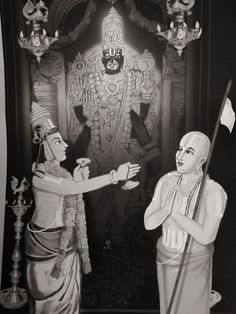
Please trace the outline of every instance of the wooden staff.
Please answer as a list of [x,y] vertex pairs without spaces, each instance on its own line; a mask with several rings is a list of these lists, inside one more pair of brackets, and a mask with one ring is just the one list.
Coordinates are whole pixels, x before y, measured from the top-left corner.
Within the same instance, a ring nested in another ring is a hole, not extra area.
[[[198,207],[200,202],[204,186],[208,170],[216,140],[220,123],[221,116],[223,111],[226,100],[230,91],[231,86],[232,84],[232,80],[229,80],[221,105],[221,107],[219,111],[218,117],[216,121],[215,127],[212,139],[209,153],[207,161],[205,166],[201,183],[194,210],[192,219],[195,220],[198,211]],[[188,249],[191,236],[192,235],[188,234],[185,245],[178,272],[173,290],[170,301],[167,311],[167,314],[170,314],[176,294],[181,275],[183,268],[187,252]]]

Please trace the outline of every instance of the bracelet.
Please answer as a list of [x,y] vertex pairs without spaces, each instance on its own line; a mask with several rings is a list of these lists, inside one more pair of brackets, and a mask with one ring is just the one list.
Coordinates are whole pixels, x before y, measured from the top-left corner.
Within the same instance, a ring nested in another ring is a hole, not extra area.
[[151,95],[145,95],[147,94],[141,96],[142,103],[145,103],[146,104],[151,102]]
[[114,174],[115,176],[116,172],[117,171],[113,170],[110,172],[110,179],[112,183],[113,184],[117,184],[118,182],[119,181],[115,178]]

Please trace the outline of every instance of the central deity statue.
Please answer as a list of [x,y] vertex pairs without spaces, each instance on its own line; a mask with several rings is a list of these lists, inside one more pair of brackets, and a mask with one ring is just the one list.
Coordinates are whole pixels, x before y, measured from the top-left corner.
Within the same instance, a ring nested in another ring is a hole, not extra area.
[[70,66],[68,82],[69,114],[69,133],[71,140],[75,141],[82,131],[86,128],[90,134],[90,141],[86,155],[92,160],[91,167],[91,174],[94,175],[106,173],[123,162],[129,161],[142,164],[142,169],[139,177],[140,185],[135,190],[125,191],[118,186],[112,190],[100,191],[91,197],[91,207],[101,206],[101,210],[96,210],[95,226],[93,230],[97,230],[105,239],[110,238],[115,234],[116,240],[122,233],[123,223],[118,223],[125,220],[125,210],[129,202],[130,193],[135,193],[141,202],[145,200],[144,186],[146,179],[146,172],[145,163],[159,154],[158,146],[158,121],[160,96],[159,91],[160,76],[155,66],[155,61],[152,55],[146,49],[141,56],[125,47],[123,31],[123,22],[121,17],[113,7],[103,21],[102,55],[95,50],[84,56],[78,54],[74,62]]

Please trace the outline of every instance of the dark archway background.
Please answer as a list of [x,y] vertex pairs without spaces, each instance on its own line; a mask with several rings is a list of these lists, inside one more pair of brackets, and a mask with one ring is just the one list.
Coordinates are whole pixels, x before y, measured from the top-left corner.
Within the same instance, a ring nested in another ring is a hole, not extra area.
[[[160,235],[160,230],[148,233],[140,231],[142,218],[140,214],[137,218],[138,224],[130,226],[129,232],[131,247],[123,247],[116,251],[104,250],[100,256],[94,249],[97,272],[84,278],[83,302],[84,306],[128,308],[158,308],[158,295],[155,271],[155,240]],[[236,111],[236,40],[234,34],[236,27],[236,4],[234,0],[228,0],[224,3],[219,0],[200,0],[195,3],[196,9],[194,14],[205,26],[201,39],[196,44],[195,61],[200,70],[195,80],[197,86],[190,86],[190,92],[197,88],[201,108],[198,121],[198,128],[205,131],[211,136],[217,114],[228,80],[233,78],[233,85],[229,96]],[[211,177],[223,185],[228,195],[228,204],[215,245],[215,251],[213,267],[213,288],[219,291],[222,295],[222,300],[213,310],[224,312],[236,312],[236,301],[235,297],[236,289],[236,269],[235,265],[236,253],[236,227],[236,135],[235,129],[231,135],[221,126],[210,171]],[[17,4],[12,0],[6,2],[1,0],[1,13],[3,21],[4,52],[6,68],[6,80],[8,139],[8,186],[12,175],[23,176],[30,175],[31,157],[25,160],[25,156],[31,156],[31,148],[29,144],[31,135],[29,130],[22,133],[26,117],[22,117],[21,110],[24,105],[21,99],[23,85],[28,90],[29,86],[27,81],[21,82],[21,72],[20,51],[16,41],[18,34],[18,25],[22,13],[19,8],[24,5],[24,0]],[[11,256],[14,244],[14,236],[13,227],[14,217],[7,208],[6,212],[2,280],[2,289],[11,286],[9,274],[12,266]],[[20,285],[25,286],[24,258],[22,264],[22,274]],[[145,7],[146,1],[138,1],[140,10]],[[11,200],[12,195],[9,187],[7,194],[7,199]],[[142,259],[138,258],[138,254],[142,254]],[[24,220],[29,220],[30,213]],[[207,98],[209,103],[206,108]]]
[[[152,232],[145,232],[143,224],[143,219],[144,211],[150,199],[145,205],[140,202],[133,202],[132,195],[128,205],[124,210],[125,214],[121,213],[123,225],[122,232],[122,237],[126,241],[121,243],[115,243],[115,241],[108,239],[107,243],[99,241],[99,238],[93,235],[93,227],[90,223],[92,220],[88,201],[87,203],[87,213],[88,231],[90,242],[90,253],[92,262],[93,270],[92,274],[83,278],[82,293],[82,306],[85,308],[122,308],[129,309],[134,308],[153,309],[158,308],[158,298],[155,263],[155,242],[160,230]],[[140,54],[146,49],[150,51],[155,59],[157,68],[161,70],[163,51],[163,45],[151,34],[136,25],[128,18],[129,12],[125,6],[123,1],[115,3],[115,8],[122,17],[124,25],[124,37],[126,42]],[[96,11],[91,22],[81,35],[69,47],[65,47],[64,52],[66,65],[74,60],[78,52],[83,53],[88,49],[102,42],[101,25],[103,19],[108,13],[111,5],[105,1],[98,1]],[[73,9],[68,15],[64,23],[64,32],[67,33],[74,29],[78,23],[78,16],[82,16],[81,9],[85,9],[80,4]],[[151,18],[161,20],[161,15],[154,11]],[[78,152],[81,146],[75,144],[76,148],[74,151]],[[71,164],[69,154],[68,153],[68,160]],[[141,1],[137,1],[141,7]],[[120,222],[117,219],[117,226]],[[149,288],[147,294],[147,285]]]

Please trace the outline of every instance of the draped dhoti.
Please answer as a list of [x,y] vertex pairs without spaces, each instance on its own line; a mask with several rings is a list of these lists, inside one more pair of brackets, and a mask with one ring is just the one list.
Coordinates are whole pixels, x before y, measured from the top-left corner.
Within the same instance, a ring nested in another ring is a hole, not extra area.
[[[185,260],[180,280],[174,302],[172,308],[171,314],[210,314],[210,296],[212,281],[212,265],[213,245],[208,245],[201,251],[187,254]],[[176,256],[176,254],[169,251],[165,248],[159,239],[157,245],[157,269],[159,290],[160,306],[160,314],[166,314],[174,287],[181,260],[182,256],[182,253]],[[158,264],[159,263],[163,263],[165,264]],[[168,261],[170,262],[164,263]]]
[[[27,270],[26,268],[27,282],[30,299],[30,314],[57,314],[61,313],[66,314],[78,314],[80,305],[81,274],[80,269],[80,257],[78,252],[75,247],[71,244],[67,251],[67,254],[62,266],[62,270],[59,279],[52,278],[50,274],[55,263],[59,247],[60,234],[61,228],[53,228],[39,233],[26,230],[25,240],[26,244]],[[34,225],[30,227],[37,231],[41,230]]]

